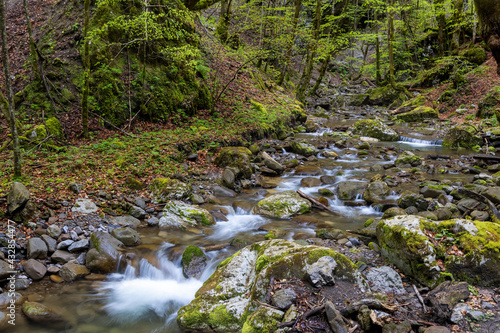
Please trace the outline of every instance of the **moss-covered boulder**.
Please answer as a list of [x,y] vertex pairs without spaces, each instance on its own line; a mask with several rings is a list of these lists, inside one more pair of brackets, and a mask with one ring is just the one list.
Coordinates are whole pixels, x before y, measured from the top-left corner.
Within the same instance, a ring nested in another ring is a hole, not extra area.
[[251,177],[253,170],[250,160],[252,156],[252,152],[248,148],[242,147],[224,147],[220,150],[219,154],[215,160],[215,164],[220,167],[232,167],[238,169],[239,173],[235,176],[240,177],[247,179]]
[[259,201],[253,209],[253,213],[280,219],[286,219],[297,215],[306,213],[310,211],[312,206],[309,200],[303,198],[294,191],[286,191],[271,195]]
[[303,279],[307,283],[308,276],[307,269],[321,258],[326,256],[334,259],[337,265],[333,273],[337,280],[343,280],[347,283],[357,284],[360,289],[369,290],[367,283],[361,276],[353,262],[343,255],[330,249],[316,246],[302,246],[292,242],[281,240],[273,240],[256,243],[244,248],[231,257],[220,263],[217,269],[198,291],[194,300],[179,310],[177,320],[181,329],[192,332],[270,332],[275,330],[277,323],[281,322],[283,315],[281,311],[268,311],[262,308],[254,301],[265,302],[271,277],[277,280],[295,278]]
[[188,246],[184,251],[182,257],[181,264],[182,262],[183,271],[184,275],[189,278],[193,277],[196,278],[200,278],[207,264],[208,259],[204,253],[199,247],[195,246]]
[[395,161],[395,165],[399,167],[407,165],[407,166],[416,167],[422,164],[422,160],[421,158],[410,151],[404,151],[402,154],[398,155],[397,159]]
[[444,221],[432,221],[418,216],[408,215],[382,220],[377,226],[377,235],[383,256],[400,268],[404,273],[411,276],[427,286],[434,287],[445,280],[451,278],[485,286],[500,286],[500,226],[492,222],[471,221],[462,219],[455,219]]
[[483,142],[480,136],[475,135],[476,131],[473,127],[465,125],[457,125],[449,130],[445,135],[442,145],[446,147],[458,147],[471,148],[477,145],[482,145]]
[[399,140],[399,135],[392,129],[386,125],[379,119],[363,119],[355,123],[350,129],[352,133],[357,135],[370,137],[378,139],[382,141],[395,141]]
[[478,66],[484,63],[487,59],[486,51],[482,47],[478,46],[474,46],[465,50],[462,54],[463,58],[464,57],[471,63],[478,65]]
[[338,198],[344,200],[353,200],[357,198],[362,196],[368,185],[368,182],[354,181],[351,180],[347,181],[342,181],[338,183],[337,194]]
[[87,253],[86,260],[86,266],[91,272],[106,273],[111,273],[115,272],[118,264],[118,261],[121,255],[120,251],[124,248],[124,244],[120,241],[109,234],[101,231],[97,231],[91,235],[90,240],[91,240],[90,244],[91,248]]
[[307,157],[310,156],[315,155],[318,153],[318,149],[312,145],[307,143],[298,141],[294,141],[291,145],[291,148],[294,153],[302,155]]
[[190,227],[211,225],[215,224],[215,220],[208,210],[192,205],[180,201],[172,200],[165,205],[163,214],[159,221],[159,226],[162,228],[179,228],[184,229]]
[[368,91],[368,98],[367,103],[371,105],[389,105],[400,98],[400,92],[393,89],[391,85],[386,85],[388,86],[379,87],[372,89]]
[[337,94],[332,98],[332,102],[331,102],[333,106],[341,107],[350,106],[361,106],[367,104],[369,99],[369,95],[367,94]]
[[152,181],[150,186],[151,196],[155,202],[162,203],[172,199],[180,200],[189,197],[192,191],[192,187],[188,184],[182,182],[176,179],[164,178],[157,178]]
[[397,115],[397,119],[400,120],[407,122],[415,122],[422,121],[425,119],[437,119],[439,116],[438,112],[434,109],[430,107],[422,106],[420,106],[408,112]]
[[377,203],[382,201],[386,199],[390,192],[390,190],[388,186],[385,182],[378,181],[376,182],[372,182],[368,184],[366,189],[363,194],[363,199],[369,203]]
[[49,117],[45,122],[46,126],[46,130],[53,136],[57,138],[64,138],[64,131],[62,125],[58,119],[54,117]]
[[25,316],[31,321],[43,326],[62,329],[66,326],[71,324],[70,320],[67,318],[59,311],[46,305],[36,302],[25,302],[22,306],[22,310]]

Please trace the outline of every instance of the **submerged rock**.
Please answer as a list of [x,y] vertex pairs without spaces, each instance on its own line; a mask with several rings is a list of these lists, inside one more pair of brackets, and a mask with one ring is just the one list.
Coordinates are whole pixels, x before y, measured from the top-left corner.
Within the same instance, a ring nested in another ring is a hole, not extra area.
[[353,284],[357,284],[360,289],[369,289],[356,267],[347,257],[330,249],[316,246],[302,246],[292,242],[281,240],[273,240],[256,243],[247,247],[220,263],[217,269],[198,291],[194,300],[179,310],[177,320],[182,329],[195,332],[262,332],[276,330],[278,322],[282,320],[284,313],[278,310],[260,306],[252,300],[265,302],[271,277],[277,280],[306,277],[307,269],[321,258],[326,256],[334,259],[337,265],[333,272],[336,280],[341,279]]
[[165,228],[169,227],[176,228],[186,228],[200,225],[204,226],[216,224],[213,216],[205,209],[179,201],[172,200],[165,205],[163,215],[159,221],[159,226]]
[[55,327],[63,327],[68,325],[68,320],[60,313],[54,309],[47,306],[43,304],[35,302],[25,302],[22,307],[22,310],[28,319],[39,324],[44,326]]
[[399,135],[395,131],[384,124],[381,120],[377,119],[363,119],[355,123],[350,129],[353,134],[370,137],[378,139],[382,141],[395,141],[399,140]]
[[[394,264],[406,274],[411,276],[427,286],[433,287],[451,277],[455,279],[484,286],[492,286],[500,284],[500,258],[497,254],[500,250],[500,227],[497,223],[456,219],[437,222],[413,215],[406,215],[383,220],[377,225],[377,235],[383,256]],[[438,242],[432,239],[432,235],[441,235]]]
[[302,197],[294,191],[286,191],[271,195],[259,201],[253,210],[253,214],[259,214],[271,217],[283,219],[289,218],[301,214],[309,212],[312,206],[310,202]]
[[368,185],[368,182],[354,181],[342,181],[338,183],[337,196],[338,194],[339,199],[346,200],[353,200],[357,198],[362,196]]

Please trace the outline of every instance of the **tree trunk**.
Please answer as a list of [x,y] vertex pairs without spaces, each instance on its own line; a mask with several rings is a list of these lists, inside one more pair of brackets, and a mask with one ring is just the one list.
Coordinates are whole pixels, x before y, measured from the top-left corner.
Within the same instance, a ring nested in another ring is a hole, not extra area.
[[295,0],[295,8],[293,24],[291,33],[289,35],[289,39],[286,52],[284,66],[277,81],[277,85],[282,85],[287,74],[291,58],[296,31],[300,11],[302,4],[302,0]]
[[26,0],[23,0],[23,5],[25,12],[27,24],[27,28],[29,37],[30,49],[31,53],[33,70],[35,77],[36,80],[41,80],[41,77],[38,64],[38,53],[37,53],[35,44],[33,36],[30,18]]
[[85,7],[84,12],[85,17],[84,22],[84,59],[84,84],[82,100],[82,115],[81,113],[83,132],[83,138],[89,138],[88,115],[88,101],[90,78],[90,49],[89,45],[91,41],[87,40],[89,26],[90,6],[90,0],[85,0],[84,7]]
[[14,109],[13,92],[8,57],[6,26],[6,19],[5,4],[4,0],[0,0],[0,31],[2,51],[2,60],[4,71],[7,94],[7,100],[0,90],[0,107],[8,120],[11,132],[13,143],[14,165],[14,177],[16,178],[21,177],[21,164],[20,145],[17,131],[16,120]]
[[309,93],[310,96],[312,96],[316,94],[316,92],[320,85],[323,79],[327,69],[329,62],[331,58],[331,53],[327,55],[323,61],[323,62],[319,71],[319,76],[315,84]]
[[454,5],[455,6],[454,11],[454,20],[455,26],[452,38],[451,45],[451,54],[454,55],[458,55],[460,46],[460,39],[461,29],[460,24],[462,20],[462,15],[464,3],[464,0],[455,0]]
[[305,92],[309,83],[311,76],[313,68],[314,63],[314,59],[316,55],[316,51],[318,44],[320,23],[321,19],[321,0],[317,0],[316,10],[315,15],[315,21],[313,27],[313,34],[311,42],[308,51],[306,59],[306,63],[298,86],[296,92],[296,96],[298,100],[303,102],[305,98]]
[[443,58],[446,47],[445,32],[444,32],[446,20],[444,10],[444,1],[442,0],[435,0],[434,4],[436,13],[436,20],[437,18],[439,33],[438,31],[439,49],[439,56]]
[[222,43],[226,43],[228,38],[228,30],[231,18],[231,0],[222,0],[221,3],[221,8],[220,13],[219,22],[216,29],[216,32],[219,38]]
[[394,76],[394,53],[393,49],[394,37],[394,25],[393,21],[394,13],[394,0],[390,0],[390,5],[388,9],[388,44],[389,66],[389,74],[390,76]]

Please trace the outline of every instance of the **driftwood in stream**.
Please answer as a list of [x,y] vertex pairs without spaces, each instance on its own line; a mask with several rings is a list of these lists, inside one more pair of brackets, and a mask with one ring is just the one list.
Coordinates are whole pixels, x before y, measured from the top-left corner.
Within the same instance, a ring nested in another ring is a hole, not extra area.
[[338,215],[342,215],[342,214],[327,206],[320,203],[319,201],[308,195],[299,190],[295,191],[302,197],[308,200],[316,207],[323,210],[326,210]]
[[485,160],[494,161],[500,161],[500,157],[495,156],[491,155],[473,155],[472,157],[475,159]]

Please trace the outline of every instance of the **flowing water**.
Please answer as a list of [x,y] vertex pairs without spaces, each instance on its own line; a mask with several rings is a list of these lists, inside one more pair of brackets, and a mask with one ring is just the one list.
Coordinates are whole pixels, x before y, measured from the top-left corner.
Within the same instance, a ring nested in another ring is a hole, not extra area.
[[[250,208],[268,193],[299,189],[309,195],[319,197],[318,190],[324,187],[335,192],[338,182],[346,180],[367,181],[377,173],[370,171],[370,166],[394,163],[395,153],[387,159],[371,157],[358,158],[356,148],[341,149],[332,144],[324,149],[338,153],[339,159],[324,158],[322,154],[318,154],[318,159],[304,164],[319,167],[322,175],[335,176],[335,184],[313,187],[301,187],[301,181],[306,175],[289,172],[276,179],[277,187],[266,191],[255,189],[243,193],[234,198],[225,198],[221,209],[225,210],[228,221],[218,221],[216,225],[190,231],[163,231],[153,228],[141,229],[143,245],[128,250],[135,252],[124,257],[125,264],[104,281],[79,281],[65,285],[57,285],[44,280],[29,290],[45,296],[44,303],[65,311],[72,322],[72,326],[66,330],[43,328],[27,323],[22,315],[18,313],[16,326],[8,332],[126,332],[180,332],[175,320],[178,309],[192,300],[196,292],[213,272],[219,262],[231,255],[235,250],[230,247],[217,251],[207,252],[209,263],[200,279],[185,278],[179,261],[183,250],[188,245],[205,246],[229,242],[237,238],[249,243],[263,240],[268,230],[275,228],[286,230],[288,239],[293,240],[314,237],[316,228],[332,227],[347,230],[360,228],[367,219],[379,217],[383,214],[376,208],[367,206],[360,197],[348,203],[334,196],[328,199],[330,206],[341,214],[335,215],[327,212],[315,211],[292,220],[275,220],[251,214]],[[401,137],[397,143],[381,142],[373,143],[374,149],[399,148],[412,151],[420,155],[450,153],[442,149],[440,140],[417,132]],[[333,130],[322,128],[315,133],[296,136],[311,141],[318,140],[323,135]],[[399,196],[395,193],[386,199],[395,201]],[[291,159],[293,154],[284,151]]]

